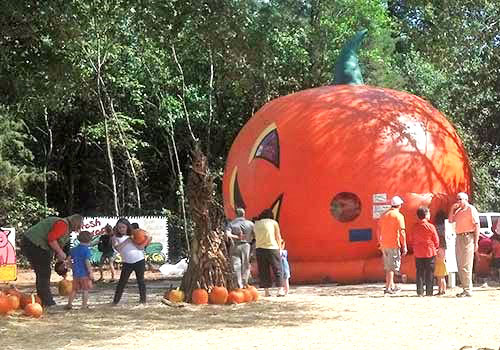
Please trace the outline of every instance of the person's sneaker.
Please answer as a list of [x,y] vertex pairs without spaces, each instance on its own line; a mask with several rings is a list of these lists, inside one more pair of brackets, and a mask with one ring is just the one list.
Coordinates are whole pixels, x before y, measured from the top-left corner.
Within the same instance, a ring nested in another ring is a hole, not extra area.
[[463,292],[457,294],[456,297],[472,297],[472,296],[469,292],[465,291],[461,291]]
[[391,290],[396,293],[397,292],[401,291],[401,287],[397,286],[396,284]]
[[391,289],[384,289],[384,295],[388,294],[391,295],[396,293]]

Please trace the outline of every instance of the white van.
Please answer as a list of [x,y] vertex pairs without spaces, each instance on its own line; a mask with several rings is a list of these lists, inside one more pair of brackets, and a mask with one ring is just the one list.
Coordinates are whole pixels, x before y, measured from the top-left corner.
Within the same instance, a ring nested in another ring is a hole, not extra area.
[[492,229],[500,218],[500,213],[494,212],[490,212],[488,213],[479,213],[480,227],[480,234],[485,236],[490,237],[493,235]]

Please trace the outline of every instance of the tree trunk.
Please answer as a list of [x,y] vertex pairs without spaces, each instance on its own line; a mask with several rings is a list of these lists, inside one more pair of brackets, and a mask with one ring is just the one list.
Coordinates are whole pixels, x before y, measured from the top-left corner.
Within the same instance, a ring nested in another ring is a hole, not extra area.
[[132,176],[134,182],[134,186],[136,194],[136,201],[138,209],[142,209],[141,198],[138,178],[137,173],[134,166],[132,157],[125,141],[125,137],[122,130],[118,120],[117,115],[115,111],[113,101],[108,93],[104,82],[101,77],[101,84],[105,93],[105,95],[108,101],[112,116],[118,131],[120,140],[122,145],[125,150],[126,155],[128,163],[130,167]]
[[230,290],[235,288],[229,254],[230,242],[222,229],[222,221],[224,217],[216,203],[213,194],[214,186],[213,181],[214,177],[210,174],[205,156],[196,143],[192,155],[192,167],[188,177],[187,190],[187,197],[192,218],[195,224],[195,236],[191,245],[191,253],[188,268],[182,279],[181,288],[186,296],[186,301],[191,302],[192,291],[197,288],[203,288],[209,292],[213,286],[223,286]]
[[43,174],[44,178],[43,182],[44,202],[44,208],[45,214],[47,217],[48,205],[48,182],[47,175],[50,159],[51,161],[53,150],[53,134],[48,118],[47,106],[44,109],[44,116],[45,124],[47,129],[48,143],[48,148],[46,152],[46,158],[43,170]]

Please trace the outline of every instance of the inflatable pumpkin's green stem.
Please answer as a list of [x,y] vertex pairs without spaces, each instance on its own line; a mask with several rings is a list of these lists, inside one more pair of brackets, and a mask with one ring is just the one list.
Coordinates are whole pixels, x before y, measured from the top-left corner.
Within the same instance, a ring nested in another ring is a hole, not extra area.
[[357,50],[359,49],[362,40],[368,31],[365,29],[356,33],[354,37],[344,45],[338,59],[337,64],[336,62],[333,85],[350,84],[363,84],[363,80],[357,57]]

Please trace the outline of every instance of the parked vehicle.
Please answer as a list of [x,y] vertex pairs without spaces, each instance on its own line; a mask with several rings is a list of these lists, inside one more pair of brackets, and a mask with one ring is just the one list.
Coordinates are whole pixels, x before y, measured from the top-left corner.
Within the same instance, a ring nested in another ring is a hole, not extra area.
[[479,213],[480,227],[480,234],[489,238],[493,235],[493,228],[496,226],[497,222],[500,218],[500,213],[496,212],[490,212],[486,213]]

